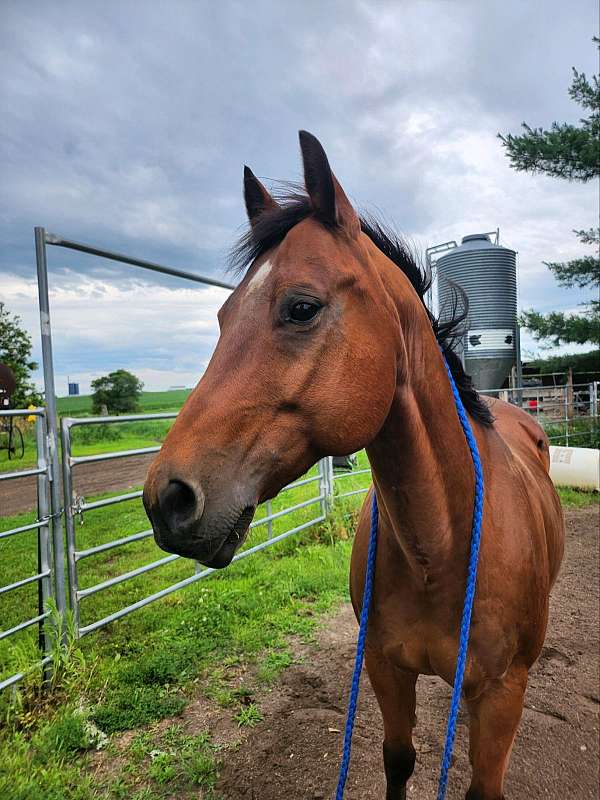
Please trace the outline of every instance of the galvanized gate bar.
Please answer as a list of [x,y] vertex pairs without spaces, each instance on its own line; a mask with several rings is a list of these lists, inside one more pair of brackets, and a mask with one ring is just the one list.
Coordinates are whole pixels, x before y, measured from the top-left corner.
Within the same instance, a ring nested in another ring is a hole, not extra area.
[[80,502],[78,506],[78,511],[81,513],[86,511],[109,506],[120,502],[124,502],[141,497],[143,493],[143,490],[138,490],[136,491],[123,494],[97,501],[89,502]]
[[8,637],[35,624],[39,623],[46,619],[50,616],[49,612],[45,612],[24,622],[17,624],[13,628],[0,632],[0,640]]
[[69,240],[46,231],[45,238],[46,244],[58,246],[126,264],[143,268],[152,271],[173,276],[200,283],[231,290],[235,289],[235,285],[216,279],[202,276],[186,271],[166,266],[153,262],[98,248],[87,244]]
[[114,586],[148,572],[170,563],[181,558],[177,555],[173,554],[160,559],[109,579],[77,592],[78,600],[82,599],[104,589]]
[[[0,681],[0,692],[7,688],[11,687],[20,681],[29,673],[26,671],[16,673],[3,681]],[[46,656],[40,661],[39,666],[45,668],[49,666],[52,659],[51,656]]]
[[[32,664],[31,670],[38,666],[45,667],[50,661],[49,653],[50,643],[44,624],[50,616],[48,601],[50,597],[56,597],[55,588],[53,584],[54,573],[49,524],[50,520],[49,505],[49,489],[51,470],[48,454],[47,419],[45,410],[41,408],[34,409],[0,410],[0,417],[34,417],[37,460],[37,467],[33,469],[1,474],[2,480],[16,480],[33,475],[37,476],[37,518],[35,522],[9,529],[0,533],[0,540],[37,530],[37,573],[25,577],[0,587],[0,595],[31,584],[38,584],[38,614],[15,624],[10,628],[0,631],[0,642],[37,624],[39,628],[38,640],[40,651],[40,657],[36,664]],[[17,683],[26,675],[28,671],[21,671],[0,682],[0,691]]]
[[0,595],[42,579],[50,576],[50,570],[47,570],[42,573],[35,574],[35,575],[22,579],[11,584],[0,587]]
[[76,561],[113,549],[120,546],[151,537],[153,534],[152,528],[144,531],[124,537],[99,545],[81,551],[75,550],[74,555]]
[[151,447],[128,450],[118,451],[87,456],[76,457],[70,456],[70,462],[72,466],[88,463],[95,463],[133,456],[151,454],[159,452],[161,446],[151,446]]
[[38,529],[47,524],[47,519],[43,521],[38,520],[38,521],[16,528],[0,533],[0,539],[31,530]]
[[36,468],[26,470],[0,473],[0,481],[6,481],[15,479],[19,478],[35,476],[43,474],[45,471],[44,469]]

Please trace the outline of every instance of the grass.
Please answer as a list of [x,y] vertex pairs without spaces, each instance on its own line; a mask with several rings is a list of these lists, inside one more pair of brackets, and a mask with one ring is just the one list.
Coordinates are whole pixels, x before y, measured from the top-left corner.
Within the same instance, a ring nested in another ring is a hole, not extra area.
[[242,707],[238,713],[234,717],[239,727],[254,727],[263,720],[263,715],[254,703],[250,703],[249,705]]
[[[179,410],[190,393],[191,389],[174,390],[153,392],[147,391],[141,393],[139,403],[140,413],[155,413]],[[57,408],[59,416],[68,416],[72,417],[87,416],[92,415],[92,395],[80,395],[73,397],[63,397],[57,398]]]
[[561,502],[564,508],[582,508],[591,506],[600,505],[600,493],[591,491],[586,491],[577,489],[570,487],[557,487],[557,491],[561,500]]
[[566,427],[565,422],[556,423],[552,424],[547,422],[544,427],[547,434],[550,440],[550,445],[591,448],[600,448],[600,425],[598,421],[588,417],[589,418],[576,418],[568,421],[568,437],[564,428]]

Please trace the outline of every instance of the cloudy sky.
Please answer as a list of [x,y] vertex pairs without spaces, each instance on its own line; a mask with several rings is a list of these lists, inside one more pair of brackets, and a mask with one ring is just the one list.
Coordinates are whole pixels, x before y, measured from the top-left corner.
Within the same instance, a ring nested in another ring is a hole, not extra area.
[[[34,224],[67,237],[211,276],[224,276],[227,250],[245,222],[241,189],[243,163],[268,180],[300,178],[297,130],[304,127],[319,136],[343,185],[360,208],[380,211],[421,248],[499,225],[502,242],[519,251],[520,307],[573,310],[585,295],[558,289],[541,261],[567,259],[582,252],[571,229],[593,226],[598,214],[597,187],[520,174],[510,170],[496,133],[518,131],[521,121],[547,126],[554,120],[577,121],[580,109],[567,97],[572,65],[593,74],[598,57],[590,39],[598,31],[597,0],[505,0],[501,4],[474,0],[258,0],[254,2],[90,0],[86,2],[2,0],[0,54],[1,118],[0,299],[23,318],[39,350],[33,236]],[[151,390],[195,383],[205,367],[216,338],[215,312],[227,294],[56,248],[49,248],[52,319],[59,395],[66,393],[67,374],[86,390],[92,378],[121,366],[135,371]],[[537,346],[525,335],[524,348],[530,355]]]

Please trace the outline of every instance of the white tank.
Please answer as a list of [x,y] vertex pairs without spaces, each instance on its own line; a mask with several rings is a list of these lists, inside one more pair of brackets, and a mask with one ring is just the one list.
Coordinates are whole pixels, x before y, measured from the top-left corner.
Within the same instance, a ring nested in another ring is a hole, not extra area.
[[600,491],[600,450],[592,448],[550,446],[550,477],[555,485]]

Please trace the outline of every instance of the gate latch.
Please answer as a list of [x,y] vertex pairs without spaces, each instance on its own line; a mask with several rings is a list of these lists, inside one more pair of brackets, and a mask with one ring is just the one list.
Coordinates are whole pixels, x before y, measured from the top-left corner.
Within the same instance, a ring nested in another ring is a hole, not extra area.
[[79,516],[79,524],[82,525],[84,524],[84,519],[83,514],[85,502],[85,498],[82,496],[75,496],[72,508],[74,515]]

